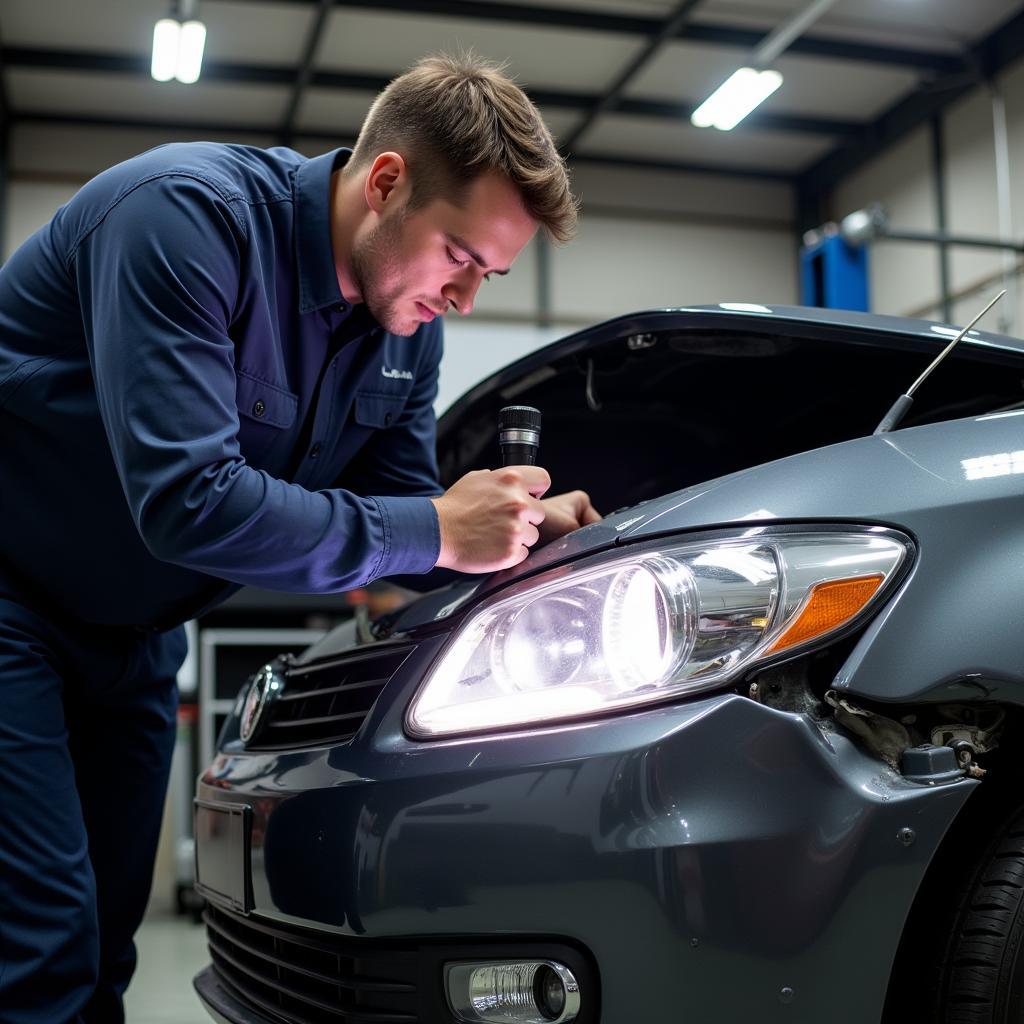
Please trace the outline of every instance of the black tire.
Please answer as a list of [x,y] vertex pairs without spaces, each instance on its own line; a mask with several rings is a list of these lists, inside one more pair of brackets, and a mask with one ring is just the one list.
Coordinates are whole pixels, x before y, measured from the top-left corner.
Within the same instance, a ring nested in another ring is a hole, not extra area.
[[1022,1024],[1024,1020],[1024,957],[1021,950],[1024,937],[1024,808],[1018,808],[998,831],[958,893],[956,916],[940,962],[939,1019],[946,1024]]

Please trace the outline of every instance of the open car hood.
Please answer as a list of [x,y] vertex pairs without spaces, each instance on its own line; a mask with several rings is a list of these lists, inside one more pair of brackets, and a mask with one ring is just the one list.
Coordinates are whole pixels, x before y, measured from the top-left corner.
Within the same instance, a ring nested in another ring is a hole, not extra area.
[[[540,462],[552,473],[552,493],[583,487],[599,509],[607,511],[798,452],[871,433],[889,407],[958,330],[953,326],[839,310],[734,303],[716,306],[657,310],[628,315],[588,328],[539,349],[485,379],[455,402],[439,420],[437,449],[442,482],[446,488],[470,470],[498,466],[497,420],[499,408],[509,404],[535,405],[543,412]],[[1021,382],[1004,380],[997,367],[1024,367],[1024,341],[973,330],[922,389],[902,427],[985,412],[1024,399]]]
[[[470,470],[498,466],[497,413],[504,404],[533,404],[544,414],[539,461],[552,475],[552,494],[582,487],[606,519],[537,550],[515,569],[474,579],[416,601],[395,617],[389,631],[407,631],[445,618],[483,594],[536,571],[637,536],[734,523],[856,516],[869,519],[898,511],[896,504],[857,498],[881,466],[906,468],[914,459],[901,446],[919,431],[905,429],[1024,405],[1024,342],[973,330],[920,390],[900,430],[883,437],[870,437],[886,410],[958,331],[945,325],[837,310],[728,304],[721,306],[658,310],[625,316],[579,332],[528,355],[481,382],[452,405],[438,423],[438,453],[442,482],[446,487]],[[837,479],[839,451],[849,451],[851,479]],[[853,439],[860,440],[825,453],[817,450]]]

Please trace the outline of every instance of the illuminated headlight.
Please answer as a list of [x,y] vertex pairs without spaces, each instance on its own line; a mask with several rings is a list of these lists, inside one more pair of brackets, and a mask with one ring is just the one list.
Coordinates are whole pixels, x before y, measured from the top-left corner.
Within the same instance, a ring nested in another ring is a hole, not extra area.
[[407,725],[412,736],[431,738],[516,725],[536,724],[633,706],[723,685],[756,662],[807,647],[863,618],[907,558],[911,543],[896,532],[879,528],[852,532],[794,532],[749,530],[741,537],[646,547],[627,554],[605,554],[533,577],[486,601],[466,619],[432,669],[409,709]]

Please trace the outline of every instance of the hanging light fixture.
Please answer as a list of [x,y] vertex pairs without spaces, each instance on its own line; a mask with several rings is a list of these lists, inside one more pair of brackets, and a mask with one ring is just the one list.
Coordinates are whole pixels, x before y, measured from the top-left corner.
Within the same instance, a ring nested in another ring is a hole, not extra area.
[[154,28],[151,74],[154,79],[162,82],[174,79],[185,84],[195,83],[200,76],[206,33],[205,24],[195,17],[196,0],[177,0],[172,6],[169,17],[158,20]]
[[811,0],[805,7],[797,11],[764,38],[753,51],[747,65],[736,71],[711,94],[691,115],[691,123],[697,127],[713,127],[722,131],[729,131],[733,128],[781,86],[783,79],[781,73],[769,67],[790,45],[838,0]]
[[728,79],[691,114],[691,122],[698,127],[714,127],[724,131],[729,131],[778,88],[782,83],[782,75],[777,71],[769,69],[761,70],[743,66]]

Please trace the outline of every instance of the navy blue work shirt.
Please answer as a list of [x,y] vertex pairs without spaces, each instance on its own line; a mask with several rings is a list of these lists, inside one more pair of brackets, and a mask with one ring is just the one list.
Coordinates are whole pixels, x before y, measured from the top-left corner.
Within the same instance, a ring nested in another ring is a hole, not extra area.
[[0,269],[0,558],[49,600],[87,622],[164,626],[183,621],[231,592],[223,581],[305,593],[337,593],[389,574],[425,573],[435,565],[440,545],[437,515],[428,496],[439,494],[433,408],[442,343],[439,320],[405,338],[388,333],[340,292],[332,253],[329,212],[330,176],[350,155],[345,149],[309,160],[293,151],[200,142],[162,146],[113,167],[89,182]]

